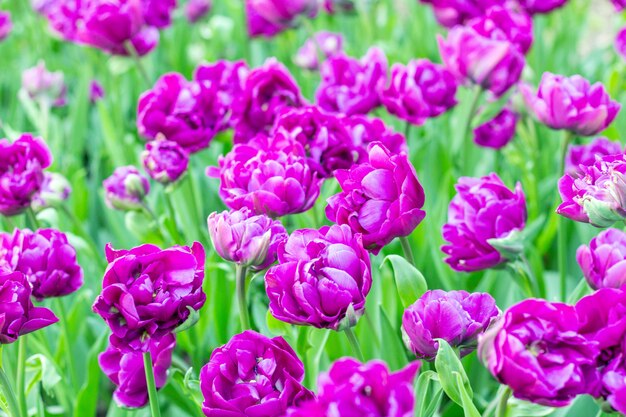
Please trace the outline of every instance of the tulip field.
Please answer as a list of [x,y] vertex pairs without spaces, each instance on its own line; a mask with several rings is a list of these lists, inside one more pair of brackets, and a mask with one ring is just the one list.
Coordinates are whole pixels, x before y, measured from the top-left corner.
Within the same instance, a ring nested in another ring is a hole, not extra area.
[[0,0],[0,417],[603,417],[626,414],[626,112],[626,0]]

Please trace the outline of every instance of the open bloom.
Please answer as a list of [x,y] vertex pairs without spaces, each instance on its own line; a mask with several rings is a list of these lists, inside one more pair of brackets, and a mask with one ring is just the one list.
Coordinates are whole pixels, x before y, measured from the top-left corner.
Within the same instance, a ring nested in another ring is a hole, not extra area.
[[270,135],[272,146],[279,149],[284,148],[294,141],[300,143],[306,152],[310,166],[323,178],[331,178],[337,169],[348,169],[357,162],[365,148],[355,143],[342,117],[335,114],[324,113],[317,106],[288,110],[282,113],[278,118]]
[[263,66],[254,69],[248,74],[242,91],[232,104],[233,116],[235,127],[235,142],[247,142],[260,133],[268,133],[273,125],[278,113],[285,108],[292,107],[296,108],[304,105],[305,101],[296,82],[291,75],[286,67],[275,59],[271,58],[267,60]]
[[208,228],[212,243],[219,255],[226,260],[259,271],[265,269],[276,261],[278,245],[289,237],[281,221],[273,220],[264,215],[256,215],[246,207],[237,210],[225,211],[221,213],[214,212],[208,218]]
[[437,21],[442,25],[449,28],[465,23],[470,19],[478,16],[482,16],[490,7],[503,4],[506,0],[419,0],[423,3],[431,4],[433,8]]
[[568,130],[580,136],[593,136],[607,128],[616,117],[621,108],[621,104],[612,100],[601,83],[596,83],[592,85],[585,79],[579,75],[567,77],[546,72],[542,77],[538,90],[534,93],[531,87],[524,84],[519,87],[528,107],[535,115],[540,122],[553,129],[561,129]]
[[585,278],[592,288],[597,289],[606,287],[611,288],[620,288],[626,284],[626,234],[620,230],[616,229],[609,229],[602,232],[597,236],[591,240],[589,246],[582,245],[578,248],[576,258]]
[[288,407],[296,405],[313,397],[313,393],[306,389],[302,384],[304,377],[304,366],[294,351],[282,337],[269,338],[253,331],[246,331],[232,337],[227,344],[214,350],[209,361],[200,371],[200,388],[204,397],[203,411],[206,416],[255,417],[282,417]]
[[414,168],[404,153],[393,155],[380,143],[373,143],[369,149],[369,160],[346,170],[336,171],[336,177],[343,191],[327,199],[326,215],[328,219],[339,224],[348,225],[356,233],[362,234],[364,247],[376,254],[396,237],[409,236],[425,217],[425,213],[422,209],[425,201],[424,190],[419,182]]
[[450,203],[448,214],[448,222],[444,225],[442,230],[444,239],[449,243],[440,248],[449,257],[445,260],[454,270],[468,272],[491,268],[507,260],[488,242],[492,239],[500,239],[505,238],[515,231],[520,231],[524,228],[527,216],[525,196],[519,183],[512,192],[494,172],[489,175],[481,178],[461,177],[456,186],[457,194]]
[[393,154],[405,153],[408,154],[408,148],[405,137],[400,133],[396,132],[381,119],[358,115],[343,117],[342,122],[347,128],[352,138],[353,143],[364,149],[360,157],[359,162],[364,162],[368,160],[367,150],[370,144],[376,142],[380,142]]
[[219,194],[228,207],[236,210],[246,206],[257,214],[265,214],[273,218],[306,211],[312,207],[319,196],[322,180],[308,164],[302,146],[295,142],[288,148],[280,150],[268,149],[267,141],[258,137],[253,143],[236,145],[226,156],[219,159],[219,168],[211,167],[207,170],[207,175],[221,179]]
[[362,245],[361,235],[352,233],[348,226],[323,226],[320,230],[309,229],[297,230],[278,246],[278,254],[279,264],[269,269],[265,277],[266,291],[270,301],[269,305],[270,311],[275,318],[289,323],[337,330],[355,325],[358,318],[364,311],[366,297],[370,290],[372,281],[369,255]]
[[378,48],[371,48],[361,60],[339,53],[328,59],[320,66],[321,81],[316,93],[316,102],[323,110],[347,115],[366,114],[381,104],[380,95],[385,86],[387,79],[387,59],[384,53]]
[[[105,374],[116,387],[112,397],[120,407],[139,408],[147,405],[149,398],[142,352],[137,351],[125,352],[119,349],[113,344],[109,344],[106,350],[100,354],[98,359],[100,366]],[[156,388],[158,389],[164,386],[167,380],[167,372],[171,364],[173,351],[176,344],[176,340],[174,334],[168,334],[162,338],[150,341],[148,349],[152,360]]]
[[342,358],[332,364],[328,372],[320,374],[318,381],[318,398],[290,409],[286,415],[290,417],[319,417],[330,416],[353,417],[365,416],[372,417],[412,417],[414,413],[415,397],[413,387],[413,382],[420,367],[420,362],[413,362],[397,372],[391,372],[384,362],[376,360],[362,364],[351,358]]
[[27,279],[24,274],[18,271],[12,271],[3,267],[0,261],[0,344],[10,344],[17,340],[18,337],[32,332],[48,326],[57,322],[57,317],[49,309],[42,307],[35,307],[31,300],[31,287]]
[[44,181],[44,169],[50,166],[52,162],[52,155],[44,141],[29,134],[23,134],[12,143],[6,139],[0,139],[0,214],[7,216],[17,215],[25,211],[30,205],[36,193],[40,191]]
[[455,106],[457,102],[455,97],[457,89],[457,84],[453,75],[444,67],[425,59],[410,61],[406,66],[399,64],[394,64],[391,69],[390,85],[382,92],[381,98],[383,104],[389,112],[404,120],[414,124],[420,125],[428,118],[435,118]]
[[171,25],[173,12],[177,5],[177,0],[141,0],[143,7],[143,17],[146,24],[159,29],[167,28]]
[[146,148],[141,157],[144,168],[151,178],[158,182],[166,185],[175,182],[181,178],[187,170],[189,162],[189,154],[176,142],[165,140],[157,140],[146,143]]
[[497,97],[502,95],[518,82],[525,64],[524,56],[517,46],[506,39],[501,39],[497,36],[491,37],[491,33],[483,33],[477,28],[466,26],[456,26],[448,32],[447,40],[438,35],[439,52],[446,67],[460,82],[475,84],[490,92]]
[[482,35],[492,39],[503,40],[507,40],[516,46],[523,54],[527,53],[531,46],[533,41],[533,32],[532,19],[526,13],[510,7],[495,6],[488,9],[484,15],[474,18],[467,24]]
[[575,307],[582,324],[579,332],[590,341],[597,343],[599,350],[599,354],[595,356],[597,373],[588,377],[589,393],[596,398],[605,400],[616,410],[622,413],[626,412],[626,406],[624,394],[626,390],[626,339],[626,292],[624,288],[620,289],[603,288],[579,301]]
[[478,338],[499,316],[500,312],[493,297],[486,293],[468,293],[464,291],[450,291],[434,290],[427,292],[404,312],[402,323],[403,337],[408,348],[420,359],[433,360],[436,356],[439,345],[435,339],[445,339],[451,346],[460,348],[460,352],[463,357],[476,349]]
[[145,244],[130,250],[115,250],[108,244],[106,248],[106,254],[109,264],[103,277],[103,289],[93,305],[93,310],[103,318],[112,331],[111,343],[124,352],[149,349],[151,339],[158,339],[172,332],[189,318],[191,309],[197,311],[204,305],[206,297],[202,289],[204,274],[205,253],[201,243],[195,242],[191,248],[177,246],[162,250],[155,245]]
[[502,319],[479,340],[479,356],[490,372],[502,383],[511,387],[514,397],[547,406],[556,407],[567,406],[577,395],[589,393],[588,378],[595,373],[596,358],[598,354],[597,344],[578,333],[581,326],[577,312],[573,307],[559,303],[551,303],[543,300],[529,299],[513,306],[505,312]]
[[64,81],[64,76],[62,72],[58,71],[52,72],[46,69],[45,62],[40,61],[36,66],[23,71],[22,76],[22,90],[26,92],[30,98],[36,101],[41,102],[54,107],[61,107],[66,105],[67,101],[67,87]]
[[622,153],[623,149],[622,145],[616,141],[612,141],[603,137],[598,137],[588,144],[582,145],[569,145],[565,160],[565,174],[569,175],[573,177],[580,176],[584,176],[583,169],[579,166],[589,166],[594,164],[599,157]]
[[181,74],[171,73],[161,76],[152,89],[143,93],[139,100],[137,112],[137,125],[139,133],[152,141],[161,135],[168,140],[175,142],[189,152],[196,152],[208,147],[214,136],[224,127],[227,109],[218,98],[219,86],[215,84],[200,83],[187,81]]
[[597,227],[608,227],[621,220],[626,218],[626,155],[622,154],[603,156],[592,165],[585,166],[580,165],[583,174],[565,175],[559,180],[558,188],[563,202],[556,211],[563,216],[579,222],[589,223]]
[[320,55],[325,58],[327,58],[335,55],[343,50],[343,36],[339,33],[321,31],[314,34],[312,38],[307,39],[303,46],[298,51],[294,59],[294,63],[299,67],[311,70],[317,70],[320,64],[319,59]]
[[58,173],[44,172],[44,179],[40,189],[32,198],[31,206],[36,213],[46,208],[58,206],[69,198],[72,190],[70,183],[65,177]]
[[500,149],[506,146],[515,136],[518,117],[517,113],[507,107],[505,107],[501,112],[492,119],[474,129],[474,142],[480,146],[496,149]]
[[121,210],[140,210],[143,206],[143,200],[150,190],[149,180],[140,173],[138,169],[132,166],[117,167],[113,174],[102,182],[105,192],[105,201],[108,206],[114,209]]
[[[34,232],[27,229],[22,230],[16,229],[12,236],[5,234],[0,234],[0,245],[5,248],[0,250],[0,255],[12,269],[23,273],[32,287],[32,296],[40,301],[46,298],[65,296],[78,290],[83,285],[83,270],[77,262],[76,250],[69,242],[64,233],[54,229],[41,229]],[[0,259],[0,264],[4,263]]]

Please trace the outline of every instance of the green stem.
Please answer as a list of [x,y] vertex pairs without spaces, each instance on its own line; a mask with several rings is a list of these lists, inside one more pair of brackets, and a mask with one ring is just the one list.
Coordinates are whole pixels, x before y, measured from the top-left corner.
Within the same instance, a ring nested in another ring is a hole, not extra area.
[[35,230],[40,229],[40,224],[36,216],[36,215],[31,207],[28,207],[26,211],[26,217],[30,227]]
[[508,409],[508,402],[511,396],[512,392],[508,386],[501,395],[496,409],[496,417],[506,417]]
[[412,265],[415,266],[415,264],[413,252],[408,237],[400,237],[399,239],[402,247],[405,259]]
[[246,278],[247,268],[238,264],[236,267],[236,290],[242,330],[247,330],[251,328],[248,309],[246,297]]
[[360,362],[364,363],[364,357],[358,340],[352,328],[346,328],[344,331],[349,342],[353,350],[353,351],[357,358]]
[[159,417],[161,416],[158,399],[156,386],[154,376],[151,354],[149,351],[143,353],[144,364],[147,386],[149,397],[149,401],[151,413],[151,417]]
[[19,394],[19,403],[20,415],[23,417],[28,417],[28,411],[26,398],[25,385],[25,376],[26,354],[26,337],[27,336],[23,335],[18,338],[18,356],[16,384],[16,389]]
[[407,143],[409,142],[409,138],[411,131],[412,125],[410,122],[406,122],[404,130],[404,135],[407,142]]
[[[561,215],[559,219],[557,242],[558,256],[558,263],[560,283],[560,292],[562,301],[567,299],[567,249],[568,251],[567,242],[567,230],[566,232],[567,223],[566,219]],[[564,131],[564,137],[562,143],[560,158],[561,156],[560,165],[561,169],[559,173],[563,173],[564,171],[566,154],[570,143],[575,136],[569,131]]]
[[55,301],[59,316],[61,327],[62,337],[64,341],[65,347],[64,351],[66,355],[67,368],[69,375],[69,379],[68,384],[73,390],[77,381],[77,379],[73,362],[73,358],[70,339],[68,329],[68,323],[67,316],[64,304],[60,298],[56,298]]
[[463,131],[462,142],[459,148],[463,150],[463,155],[460,156],[463,158],[463,168],[462,175],[472,175],[469,171],[471,164],[472,141],[470,139],[469,141],[472,124],[478,107],[479,101],[483,91],[480,86],[476,86],[474,89],[471,103],[465,126]]
[[532,283],[530,278],[528,274],[525,270],[524,265],[519,261],[513,261],[510,266],[515,275],[519,278],[518,282],[522,290],[528,298],[533,298],[537,296],[534,292]]
[[137,52],[134,46],[130,41],[126,41],[124,45],[127,51],[134,61],[136,65],[136,67],[142,78],[148,87],[152,85],[151,84],[150,79],[144,67],[140,57]]
[[9,414],[10,412],[10,417],[20,417],[20,407],[14,391],[8,378],[1,365],[2,355],[2,347],[0,344],[0,389],[2,392],[7,403]]
[[172,222],[171,232],[173,233],[173,237],[177,244],[183,244],[184,240],[178,228],[176,220],[176,213],[171,200],[171,194],[166,191],[165,194],[165,199],[170,218]]

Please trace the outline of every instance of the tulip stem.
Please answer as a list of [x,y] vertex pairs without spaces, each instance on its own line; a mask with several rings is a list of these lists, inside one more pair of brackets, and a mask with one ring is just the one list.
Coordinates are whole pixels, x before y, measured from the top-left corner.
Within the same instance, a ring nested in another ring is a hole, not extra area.
[[19,394],[19,403],[20,415],[23,417],[28,417],[28,411],[26,398],[25,383],[25,376],[26,354],[26,335],[18,336],[18,351],[17,368],[16,385],[16,389]]
[[136,48],[134,46],[130,41],[127,41],[123,44],[126,50],[135,62],[137,69],[147,86],[149,87],[151,84],[150,80],[141,60],[141,58],[137,52]]
[[246,297],[246,282],[247,268],[238,264],[236,267],[236,290],[242,330],[243,331],[251,329],[250,321],[247,302]]
[[498,404],[496,410],[496,417],[506,417],[508,409],[508,402],[512,394],[512,393],[511,389],[507,387],[502,393],[499,399]]
[[9,417],[20,417],[20,407],[16,397],[15,393],[7,376],[2,366],[2,347],[0,344],[0,390],[5,398],[8,410]]
[[347,327],[344,331],[349,342],[352,348],[354,353],[359,361],[363,363],[364,363],[364,357],[358,340],[352,328]]
[[143,353],[144,367],[146,378],[151,414],[152,417],[159,417],[161,416],[158,399],[157,391],[155,382],[154,375],[152,360],[150,351],[148,351]]
[[405,141],[406,139],[407,143],[409,142],[409,138],[411,131],[412,125],[410,122],[406,122],[404,130]]
[[[558,228],[557,244],[558,256],[558,263],[560,282],[560,287],[561,299],[565,301],[567,297],[567,237],[566,229],[567,225],[566,219],[562,216],[560,216]],[[560,173],[563,173],[565,168],[565,158],[569,145],[574,137],[573,133],[564,130],[564,137],[562,143],[560,164],[561,169]]]
[[413,252],[408,237],[400,237],[399,239],[402,247],[405,259],[412,265],[415,266],[415,264]]
[[73,356],[71,350],[71,346],[69,334],[68,329],[68,323],[67,316],[64,304],[61,298],[56,298],[55,301],[61,323],[60,323],[62,335],[65,344],[65,348],[64,350],[66,354],[67,369],[69,374],[69,378],[68,385],[73,389],[75,388],[75,384],[77,380],[75,370],[73,364]]
[[26,211],[26,215],[27,219],[30,224],[30,227],[36,230],[40,229],[40,225],[35,213],[31,207],[28,207]]
[[177,244],[183,244],[184,240],[178,228],[178,225],[176,221],[176,215],[175,217],[176,212],[173,206],[171,199],[171,194],[166,191],[165,194],[165,200],[166,204],[172,223],[171,231],[174,239]]
[[472,99],[464,130],[462,132],[462,141],[459,149],[463,150],[461,157],[463,158],[463,168],[462,175],[471,176],[469,169],[471,160],[470,156],[472,148],[472,142],[469,137],[472,125],[483,90],[481,86],[475,86],[472,92]]

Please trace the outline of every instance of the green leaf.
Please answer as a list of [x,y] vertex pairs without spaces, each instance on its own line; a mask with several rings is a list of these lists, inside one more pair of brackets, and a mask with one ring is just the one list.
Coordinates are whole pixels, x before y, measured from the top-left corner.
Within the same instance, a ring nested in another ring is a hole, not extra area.
[[491,102],[487,102],[482,108],[476,117],[473,118],[472,123],[472,128],[475,128],[491,120],[497,116],[502,110],[510,98],[511,94],[505,94],[496,101]]
[[74,407],[74,416],[92,417],[96,417],[100,385],[101,371],[98,361],[98,357],[101,351],[103,351],[107,340],[107,333],[103,332],[100,336],[95,344],[90,348],[87,360],[87,378],[85,382],[78,393]]
[[186,306],[190,314],[189,315],[187,319],[181,325],[174,329],[174,333],[179,333],[187,330],[194,326],[199,320],[200,319],[200,315],[199,311],[196,310],[190,306]]
[[408,307],[412,304],[428,290],[428,286],[424,277],[420,272],[403,257],[398,255],[390,255],[386,257],[381,265],[381,269],[388,261],[392,267],[398,292],[404,308]]
[[467,377],[462,375],[457,372],[453,372],[454,378],[455,376],[457,386],[458,386],[461,398],[461,404],[460,404],[463,408],[465,417],[481,417],[480,413],[477,409],[472,400],[471,389],[469,393],[465,384]]
[[582,298],[591,293],[591,289],[587,282],[585,278],[582,278],[579,282],[575,289],[571,293],[567,300],[568,304],[574,304]]
[[435,415],[441,404],[443,396],[443,390],[439,381],[438,375],[433,371],[425,371],[427,372],[422,372],[417,381],[415,390],[417,402],[416,417],[431,417]]
[[[435,361],[435,366],[443,389],[450,399],[463,407],[463,395],[467,394],[471,400],[473,393],[466,373],[460,360],[458,355],[446,341],[442,339],[437,339],[439,346],[437,355]],[[456,374],[460,375],[460,385],[457,379]]]
[[27,382],[26,391],[28,394],[37,384],[41,382],[44,389],[48,395],[52,393],[57,383],[61,382],[61,378],[54,365],[50,362],[48,358],[41,354],[35,354],[27,359],[26,364],[26,369],[28,373],[33,373],[32,378]]
[[382,359],[386,361],[392,370],[398,370],[404,367],[408,362],[405,349],[401,341],[401,332],[392,325],[382,306],[380,306],[380,320],[382,332],[382,339],[386,342],[381,354]]
[[554,412],[555,409],[521,400],[511,397],[508,402],[508,406],[509,410],[506,417],[542,417],[547,416]]

